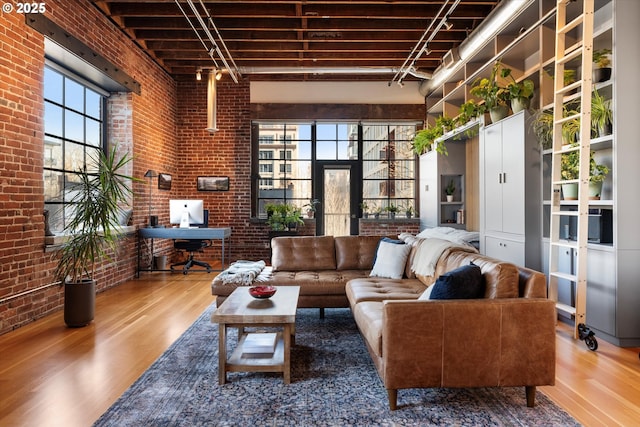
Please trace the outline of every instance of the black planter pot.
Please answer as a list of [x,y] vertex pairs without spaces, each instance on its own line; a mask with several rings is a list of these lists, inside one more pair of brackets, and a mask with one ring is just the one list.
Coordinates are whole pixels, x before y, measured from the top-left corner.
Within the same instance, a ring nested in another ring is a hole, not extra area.
[[94,318],[95,310],[95,281],[91,280],[87,280],[77,283],[65,283],[64,300],[64,318],[65,324],[69,327],[83,327],[91,323]]
[[607,81],[611,78],[612,70],[612,69],[608,67],[606,68],[594,68],[592,73],[593,73],[592,79],[593,83],[597,83]]

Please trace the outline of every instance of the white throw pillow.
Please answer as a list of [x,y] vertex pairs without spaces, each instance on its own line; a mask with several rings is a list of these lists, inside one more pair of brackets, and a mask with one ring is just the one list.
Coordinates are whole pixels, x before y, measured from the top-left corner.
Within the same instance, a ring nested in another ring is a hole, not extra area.
[[424,291],[418,299],[419,300],[430,300],[430,296],[432,291],[434,287],[435,286],[431,285]]
[[371,277],[379,277],[395,279],[402,279],[408,255],[411,249],[411,245],[393,243],[381,241],[378,247],[375,263],[370,274]]

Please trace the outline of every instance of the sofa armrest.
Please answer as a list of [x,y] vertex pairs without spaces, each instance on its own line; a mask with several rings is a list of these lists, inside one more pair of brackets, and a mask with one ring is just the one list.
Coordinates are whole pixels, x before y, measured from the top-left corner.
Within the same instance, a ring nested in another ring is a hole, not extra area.
[[472,387],[553,385],[555,380],[555,326],[556,314],[554,302],[546,299],[496,299],[429,301],[385,301],[383,305],[382,349],[383,365],[382,378],[387,389],[423,387]]

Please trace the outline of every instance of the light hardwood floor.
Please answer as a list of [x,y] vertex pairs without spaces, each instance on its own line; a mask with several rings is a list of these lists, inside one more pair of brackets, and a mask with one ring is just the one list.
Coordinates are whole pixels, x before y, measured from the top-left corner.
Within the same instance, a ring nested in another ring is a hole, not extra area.
[[[0,426],[90,426],[127,388],[202,312],[213,301],[209,285],[214,275],[202,273],[181,274],[147,273],[140,278],[98,295],[95,321],[86,328],[68,329],[64,325],[61,313],[57,313],[0,337]],[[582,342],[573,340],[570,327],[560,324],[557,335],[557,379],[555,387],[541,387],[542,391],[586,426],[640,426],[640,362],[637,349],[621,349],[600,340],[597,352],[590,352]]]

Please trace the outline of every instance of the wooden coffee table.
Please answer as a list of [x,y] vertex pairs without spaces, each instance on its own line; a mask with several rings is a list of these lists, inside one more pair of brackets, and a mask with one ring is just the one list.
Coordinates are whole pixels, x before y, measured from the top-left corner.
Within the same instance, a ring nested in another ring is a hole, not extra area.
[[[285,385],[290,383],[290,347],[294,341],[295,329],[295,318],[300,286],[280,286],[272,297],[268,299],[255,299],[248,292],[248,287],[238,287],[231,294],[212,315],[211,322],[219,324],[219,384],[226,384],[226,372],[282,372]],[[283,328],[277,334],[276,348],[272,355],[264,357],[248,357],[244,355],[242,347],[247,336],[243,328],[252,327]],[[238,328],[238,343],[231,355],[227,358],[227,329],[231,327]]]

